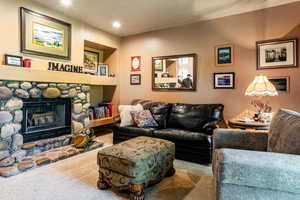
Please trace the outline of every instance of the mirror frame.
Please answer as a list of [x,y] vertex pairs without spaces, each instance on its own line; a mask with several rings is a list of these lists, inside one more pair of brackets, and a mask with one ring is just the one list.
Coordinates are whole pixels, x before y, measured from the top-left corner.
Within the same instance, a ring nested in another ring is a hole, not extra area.
[[[196,53],[191,53],[193,54],[182,54],[178,55],[162,56],[152,57],[152,90],[155,91],[192,91],[196,91],[197,83],[197,69],[198,57]],[[155,60],[172,59],[177,58],[181,58],[184,57],[192,57],[194,61],[193,64],[193,87],[191,88],[155,88]]]

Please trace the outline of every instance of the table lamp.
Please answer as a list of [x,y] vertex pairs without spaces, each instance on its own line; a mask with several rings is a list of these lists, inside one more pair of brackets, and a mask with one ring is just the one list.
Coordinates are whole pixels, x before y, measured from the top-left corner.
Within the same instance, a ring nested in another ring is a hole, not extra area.
[[257,122],[258,121],[260,120],[263,113],[270,113],[272,109],[270,105],[268,105],[268,102],[263,103],[262,98],[266,96],[275,96],[279,95],[274,85],[268,80],[266,76],[260,75],[255,77],[253,82],[250,84],[246,90],[245,95],[248,96],[253,96],[257,97],[255,101],[254,99],[251,103],[257,110],[258,114],[255,114],[254,118]]

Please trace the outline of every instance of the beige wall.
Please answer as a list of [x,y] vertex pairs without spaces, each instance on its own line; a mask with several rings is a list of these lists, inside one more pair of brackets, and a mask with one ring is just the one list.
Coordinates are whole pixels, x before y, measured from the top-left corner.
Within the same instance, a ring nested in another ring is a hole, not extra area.
[[[290,69],[256,70],[256,50],[255,45],[256,41],[286,37],[300,37],[300,17],[299,13],[300,7],[300,3],[294,3],[288,5],[234,16],[203,22],[165,30],[151,32],[122,38],[121,44],[120,75],[120,91],[120,102],[125,105],[135,98],[146,98],[160,101],[171,102],[196,103],[223,103],[225,106],[225,117],[227,118],[235,116],[245,109],[249,107],[250,97],[245,97],[244,92],[249,83],[252,81],[255,75],[260,74],[276,76],[291,76],[291,90],[289,94],[282,93],[277,97],[270,97],[271,103],[275,110],[281,107],[293,109],[300,111],[300,81],[299,83],[300,72],[300,68]],[[154,92],[151,88],[151,57],[179,54],[185,54],[188,53],[197,53],[199,58],[198,67],[198,80],[196,92]],[[214,46],[227,43],[234,44],[235,48],[235,65],[228,67],[215,67],[214,60]],[[213,72],[236,72],[236,89],[232,90],[217,90],[213,89]],[[130,57],[137,55],[142,56],[142,86],[130,86],[129,82],[130,66]]]
[[[83,65],[84,40],[88,40],[97,43],[115,48],[119,48],[120,44],[120,38],[116,36],[110,34],[84,24],[79,21],[66,17],[63,15],[54,11],[50,10],[28,0],[0,0],[0,14],[1,18],[0,23],[1,30],[0,35],[0,63],[3,64],[4,54],[21,55],[20,50],[20,29],[19,8],[24,7],[44,14],[67,22],[72,24],[72,54],[71,61],[59,60],[59,62],[69,62],[76,65]],[[32,58],[32,69],[47,70],[49,60],[56,60],[52,58],[49,58],[28,55],[24,56]]]
[[[32,69],[37,70],[47,70],[49,60],[54,61],[69,63],[76,65],[83,65],[84,41],[85,40],[111,47],[117,49],[107,62],[110,67],[109,72],[118,75],[119,59],[120,38],[85,24],[79,21],[67,17],[62,14],[46,8],[28,0],[0,0],[0,14],[1,18],[0,23],[0,65],[4,63],[4,54],[21,55],[25,58],[27,57],[32,59]],[[72,24],[72,49],[71,61],[59,60],[52,58],[34,56],[21,54],[20,49],[20,14],[19,7],[24,7],[44,14],[67,22]],[[94,91],[91,91],[91,99],[102,99],[103,94],[102,93],[103,89]],[[119,100],[119,88],[116,87],[112,99],[114,104],[118,104]],[[72,76],[72,72],[67,75]]]

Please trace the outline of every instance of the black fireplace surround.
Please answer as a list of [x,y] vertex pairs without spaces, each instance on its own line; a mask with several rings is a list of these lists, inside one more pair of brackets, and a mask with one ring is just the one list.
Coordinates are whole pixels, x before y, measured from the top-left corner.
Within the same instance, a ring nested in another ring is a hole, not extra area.
[[48,99],[41,98],[37,99],[23,99],[23,113],[22,130],[22,134],[24,138],[24,143],[44,139],[56,137],[72,133],[71,132],[71,98],[66,98]]

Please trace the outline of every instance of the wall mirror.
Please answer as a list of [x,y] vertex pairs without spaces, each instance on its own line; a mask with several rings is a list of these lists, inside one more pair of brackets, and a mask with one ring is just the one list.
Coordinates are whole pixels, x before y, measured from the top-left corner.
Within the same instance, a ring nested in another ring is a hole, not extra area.
[[165,91],[179,90],[182,91],[196,91],[197,65],[197,54],[185,54],[183,55],[164,56],[158,57],[152,57],[152,90]]

